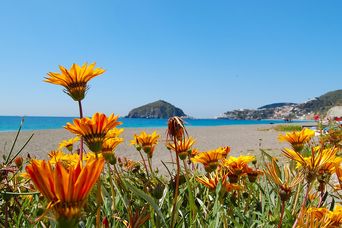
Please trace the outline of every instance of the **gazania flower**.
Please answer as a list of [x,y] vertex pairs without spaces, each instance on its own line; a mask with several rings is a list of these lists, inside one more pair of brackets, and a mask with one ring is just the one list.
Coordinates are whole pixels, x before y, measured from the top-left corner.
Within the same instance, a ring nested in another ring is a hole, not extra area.
[[253,156],[248,156],[250,155],[245,156],[241,155],[242,156],[236,157],[231,156],[227,159],[224,159],[222,163],[222,164],[228,171],[228,176],[230,180],[231,183],[236,183],[238,180],[239,176],[245,174],[244,171],[248,165],[248,163],[249,163],[255,160],[255,157]]
[[68,169],[71,166],[75,166],[79,161],[79,155],[75,153],[73,154],[65,154],[64,152],[60,151],[51,151],[48,155],[50,158],[49,163],[53,165],[54,165],[58,162],[60,162],[64,167]]
[[190,160],[194,163],[201,163],[203,164],[205,169],[208,173],[214,171],[217,167],[218,166],[220,161],[224,159],[227,155],[227,148],[225,148],[221,147],[214,150],[212,150],[205,152],[198,153],[198,154]]
[[205,176],[200,177],[196,177],[196,180],[200,183],[204,185],[206,187],[210,189],[208,190],[214,191],[221,180],[222,183],[222,188],[226,190],[228,192],[230,192],[234,190],[240,190],[243,188],[239,185],[235,184],[231,184],[226,181],[227,175],[223,175],[223,176],[216,172],[215,174],[210,176],[209,178]]
[[246,166],[243,171],[243,173],[247,174],[247,176],[250,182],[254,183],[256,181],[257,177],[263,174],[264,173],[260,170],[254,169],[248,166]]
[[167,146],[168,149],[171,150],[175,151],[177,155],[182,160],[186,159],[187,156],[191,153],[191,149],[195,141],[192,137],[188,137],[190,138],[185,138],[181,140],[177,141],[177,142],[176,146],[174,143],[168,143]]
[[168,122],[167,139],[171,138],[172,139],[180,140],[184,138],[187,133],[184,123],[183,119],[179,118],[181,117],[174,116],[174,117],[169,118]]
[[147,133],[143,131],[140,135],[134,135],[134,139],[130,141],[133,146],[134,144],[136,148],[139,152],[141,149],[149,156],[147,157],[152,158],[153,153],[156,145],[157,145],[158,141],[158,139],[160,136],[155,131],[151,134],[147,134]]
[[114,128],[110,130],[107,132],[107,138],[118,138],[124,131],[124,129],[122,128],[118,129],[120,128]]
[[61,73],[57,73],[49,72],[47,77],[45,78],[45,82],[63,86],[65,88],[64,92],[66,93],[76,101],[80,101],[84,99],[86,91],[87,91],[88,87],[87,83],[93,78],[105,72],[100,68],[95,68],[95,63],[89,64],[84,64],[81,68],[78,64],[73,64],[69,71],[62,66],[59,66]]
[[338,179],[338,183],[335,187],[336,192],[337,191],[342,190],[342,168],[339,163],[335,168],[337,177]]
[[316,179],[319,175],[321,170],[322,170],[330,164],[330,163],[335,161],[336,153],[337,152],[336,148],[323,149],[311,148],[311,152],[312,152],[310,157],[303,157],[300,153],[290,149],[286,148],[281,152],[287,157],[299,163],[298,164],[297,168],[298,167],[303,170],[303,171],[308,182],[309,183]]
[[287,201],[290,197],[292,193],[293,188],[303,180],[303,177],[300,175],[295,176],[297,177],[291,178],[290,174],[290,170],[288,166],[284,166],[284,179],[281,178],[280,173],[278,173],[276,163],[274,159],[272,159],[272,163],[270,163],[266,164],[265,174],[267,175],[269,179],[275,183],[279,188],[279,195],[282,201]]
[[106,139],[108,131],[121,124],[118,120],[118,116],[114,116],[112,113],[109,117],[102,113],[96,113],[90,118],[87,117],[79,119],[78,118],[74,119],[73,124],[69,123],[65,126],[65,130],[66,129],[73,133],[79,135],[77,136],[83,137],[86,144],[90,150],[96,153],[100,152],[105,139]]
[[305,227],[309,228],[313,227],[332,228],[337,228],[341,227],[342,223],[342,206],[338,204],[337,204],[334,209],[335,210],[331,211],[325,208],[316,208],[312,207],[307,210],[305,214],[301,220],[299,224],[299,227]]
[[86,201],[88,194],[100,175],[104,164],[104,159],[100,158],[101,159],[94,159],[90,160],[84,165],[79,161],[77,165],[66,168],[61,162],[57,162],[55,166],[52,165],[48,162],[40,160],[32,160],[31,164],[26,166],[26,170],[36,187],[50,202],[47,209],[53,211],[56,219],[61,226],[73,225],[77,224],[81,211]]
[[305,128],[300,131],[296,131],[289,133],[284,134],[286,135],[279,135],[279,138],[278,136],[279,141],[286,141],[290,143],[295,151],[299,152],[302,150],[305,143],[310,141],[314,136],[315,135],[315,131]]
[[113,165],[116,163],[116,158],[114,152],[116,148],[119,144],[123,142],[123,138],[119,138],[118,137],[114,138],[109,138],[105,140],[102,146],[102,154],[106,160],[108,162]]
[[79,137],[73,137],[75,138],[71,138],[67,140],[63,140],[59,145],[59,150],[63,150],[61,149],[65,148],[69,151],[71,152],[73,151],[73,147],[74,143],[78,142],[79,141]]

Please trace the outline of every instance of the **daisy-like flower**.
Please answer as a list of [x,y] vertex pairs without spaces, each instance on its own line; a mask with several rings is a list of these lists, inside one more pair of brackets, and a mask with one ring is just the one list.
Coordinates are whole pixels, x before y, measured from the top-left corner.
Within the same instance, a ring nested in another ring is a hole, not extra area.
[[311,156],[309,157],[303,157],[300,153],[295,151],[291,149],[286,148],[281,152],[287,157],[298,163],[297,167],[301,169],[306,178],[307,182],[310,183],[313,181],[320,175],[321,171],[326,169],[330,164],[335,162],[336,155],[337,149],[335,148],[322,149],[318,148],[311,148]]
[[196,177],[196,180],[203,185],[208,188],[212,191],[216,190],[217,186],[219,183],[221,181],[223,189],[225,189],[225,191],[230,192],[234,190],[241,190],[242,188],[240,185],[228,183],[226,180],[227,179],[227,175],[221,175],[217,172],[214,174],[209,176],[209,178],[205,176],[200,177]]
[[245,174],[244,172],[249,163],[255,160],[255,158],[254,156],[246,155],[242,155],[238,157],[235,157],[231,156],[227,159],[224,159],[222,163],[223,167],[227,169],[228,171],[228,176],[230,180],[231,183],[236,183],[241,175]]
[[124,131],[124,129],[122,128],[114,128],[110,130],[107,132],[107,138],[118,138]]
[[278,192],[280,197],[283,202],[287,201],[291,196],[293,188],[303,180],[303,177],[300,175],[295,176],[297,177],[291,178],[289,166],[284,166],[284,172],[283,170],[284,175],[283,179],[280,173],[278,172],[276,167],[277,167],[276,163],[274,159],[272,159],[272,162],[267,164],[266,165],[265,173],[269,179],[275,183],[279,188],[279,192]]
[[82,66],[75,64],[68,70],[62,66],[59,66],[61,73],[57,73],[49,72],[47,77],[45,78],[45,82],[63,86],[65,88],[64,92],[68,94],[72,99],[76,101],[80,101],[84,99],[85,94],[89,87],[87,84],[91,79],[105,72],[100,68],[95,68],[96,62],[89,65],[86,63]]
[[286,135],[279,135],[278,139],[282,142],[282,141],[286,141],[290,143],[292,147],[295,151],[300,152],[303,148],[305,143],[309,142],[314,136],[315,135],[315,131],[312,130],[307,128],[305,128],[300,131],[296,131],[289,133],[284,134]]
[[191,154],[192,148],[193,144],[194,146],[195,140],[191,137],[187,138],[185,138],[181,140],[177,141],[177,142],[176,146],[174,143],[168,143],[166,146],[168,149],[174,151],[181,160],[185,160],[188,155]]
[[64,128],[75,134],[83,138],[86,144],[90,150],[96,153],[100,152],[103,144],[107,136],[108,131],[121,124],[118,120],[118,116],[114,116],[112,113],[109,117],[102,113],[96,113],[90,118],[87,117],[83,118],[78,118],[74,119],[73,124],[69,123]]
[[337,228],[341,227],[342,223],[342,206],[338,203],[333,211],[331,211],[326,208],[318,208],[312,207],[308,209],[303,217],[299,223],[299,227],[308,228],[314,227],[331,228]]
[[47,209],[52,210],[58,223],[62,227],[74,227],[78,222],[82,208],[86,202],[87,196],[100,175],[104,164],[104,158],[88,160],[84,166],[80,161],[74,166],[70,166],[66,169],[61,162],[57,162],[54,167],[50,162],[48,162],[41,160],[32,160],[30,164],[26,166],[26,170],[37,189],[50,201]]
[[226,157],[229,152],[230,151],[229,147],[221,147],[214,150],[198,153],[195,157],[191,158],[191,161],[194,163],[201,163],[203,164],[206,171],[207,172],[209,173],[215,170],[218,166],[221,160],[222,160]]
[[74,143],[78,142],[80,140],[79,137],[75,137],[73,138],[69,138],[71,139],[61,141],[60,145],[59,143],[59,148],[57,149],[62,150],[64,148],[65,148],[70,152],[74,151],[73,150],[73,147]]
[[102,151],[101,153],[106,160],[108,162],[113,165],[116,163],[116,158],[114,152],[116,148],[119,144],[123,142],[123,138],[119,138],[117,137],[115,138],[109,138],[105,140],[102,146]]
[[155,147],[157,144],[160,136],[155,130],[152,134],[148,134],[144,131],[139,135],[134,134],[134,138],[135,139],[131,140],[131,144],[135,146],[138,151],[142,150],[141,149],[146,153],[149,158],[152,158]]
[[254,183],[256,180],[258,176],[263,175],[263,172],[260,170],[255,169],[248,166],[246,166],[243,171],[243,173],[247,174],[247,176],[250,182]]
[[342,190],[342,168],[340,164],[339,164],[335,166],[335,169],[338,180],[338,184],[335,186],[335,190],[338,191]]
[[53,165],[54,165],[58,162],[60,162],[65,168],[69,168],[71,166],[75,166],[79,161],[79,155],[75,153],[73,154],[67,154],[61,151],[51,151],[48,155],[50,158],[49,163]]

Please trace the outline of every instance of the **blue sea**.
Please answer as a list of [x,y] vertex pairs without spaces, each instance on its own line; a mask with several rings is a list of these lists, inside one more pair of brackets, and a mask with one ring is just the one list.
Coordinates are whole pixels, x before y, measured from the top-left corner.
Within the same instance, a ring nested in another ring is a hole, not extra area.
[[[30,116],[24,117],[24,122],[22,130],[38,130],[57,129],[61,129],[65,126],[67,122],[72,122],[74,117],[52,117]],[[185,119],[186,125],[190,127],[192,126],[196,127],[211,126],[240,125],[263,124],[267,124],[284,123],[284,120],[238,120],[216,119]],[[123,124],[119,127],[128,128],[162,128],[167,126],[167,119],[151,119],[129,118],[121,118],[119,119]],[[22,117],[18,116],[0,116],[0,131],[17,131],[20,125]],[[293,121],[296,122],[304,122],[302,121]]]

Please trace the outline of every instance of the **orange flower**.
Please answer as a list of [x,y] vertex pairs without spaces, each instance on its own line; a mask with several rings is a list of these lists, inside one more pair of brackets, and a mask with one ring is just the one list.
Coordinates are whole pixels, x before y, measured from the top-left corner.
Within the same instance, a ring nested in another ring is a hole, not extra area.
[[131,139],[131,144],[135,146],[138,151],[142,150],[141,149],[147,154],[149,158],[152,158],[153,153],[156,145],[157,145],[158,141],[159,136],[160,137],[155,130],[152,134],[148,134],[144,131],[139,135],[134,135],[134,139],[132,141]]
[[87,91],[88,87],[87,83],[93,78],[105,72],[100,68],[95,68],[95,63],[88,65],[86,62],[81,68],[78,64],[73,64],[69,71],[62,66],[59,66],[61,73],[57,73],[49,72],[48,75],[50,77],[46,77],[44,81],[50,83],[63,86],[65,88],[64,92],[66,93],[76,101],[80,101],[84,99],[86,91]]
[[79,119],[78,118],[74,119],[73,124],[69,123],[64,127],[71,132],[83,137],[86,144],[90,150],[97,153],[101,151],[104,142],[107,136],[108,131],[121,124],[118,120],[118,116],[114,116],[114,114],[112,114],[107,118],[105,114],[101,113],[96,113],[90,118],[87,117]]
[[69,138],[71,139],[61,141],[60,145],[59,143],[59,148],[60,150],[64,148],[65,148],[69,151],[72,152],[74,143],[78,142],[79,141],[79,137],[75,137],[73,138]]
[[227,175],[220,175],[217,171],[214,175],[210,175],[209,178],[205,176],[200,177],[196,177],[196,180],[200,183],[204,185],[206,187],[210,189],[208,190],[214,191],[217,187],[217,186],[221,180],[222,184],[222,187],[228,192],[235,190],[241,190],[242,188],[240,185],[228,183],[226,179],[227,179]]
[[298,175],[291,180],[290,174],[290,170],[288,166],[284,166],[284,179],[281,178],[280,170],[279,172],[277,167],[277,165],[274,159],[272,159],[272,163],[270,163],[266,164],[265,174],[267,175],[269,179],[273,181],[280,189],[279,190],[279,194],[282,201],[287,201],[291,196],[293,188],[302,181],[303,178],[302,175]]
[[338,203],[333,211],[331,211],[325,208],[316,208],[312,207],[307,210],[305,214],[301,220],[299,224],[299,227],[310,227],[333,228],[337,228],[341,227],[342,223],[342,206]]
[[286,141],[290,143],[295,151],[299,152],[303,149],[304,143],[308,142],[314,137],[315,133],[315,131],[305,128],[300,131],[296,131],[289,133],[284,134],[286,135],[279,135],[278,139],[280,140],[278,141]]
[[185,138],[181,140],[177,141],[177,142],[176,146],[174,143],[168,143],[167,146],[168,149],[171,150],[175,151],[176,153],[179,157],[182,160],[186,159],[186,158],[191,152],[191,148],[195,142],[195,140],[191,137],[187,138]]
[[194,163],[201,163],[203,164],[205,169],[208,173],[214,171],[217,167],[218,166],[220,161],[224,159],[227,155],[227,150],[229,153],[228,147],[219,147],[221,148],[217,148],[217,149],[199,153],[194,157],[190,160]]
[[55,166],[52,165],[48,162],[40,160],[32,160],[31,164],[26,166],[26,170],[38,190],[50,201],[48,209],[52,209],[57,221],[61,223],[72,222],[76,222],[86,201],[88,194],[100,175],[104,164],[104,158],[94,159],[90,160],[83,166],[81,162],[79,162],[74,166],[70,166],[67,170],[61,162],[57,162]]
[[286,148],[282,151],[285,156],[297,162],[298,163],[297,168],[300,168],[303,172],[306,177],[307,181],[310,182],[314,181],[321,173],[322,170],[326,170],[330,165],[330,164],[335,162],[337,150],[336,148],[321,149],[316,147],[317,148],[311,148],[311,156],[309,157],[303,157],[300,153],[290,149]]
[[227,159],[223,160],[222,164],[227,170],[228,168],[228,174],[231,183],[236,183],[238,180],[239,176],[245,174],[244,172],[249,163],[255,160],[255,157],[253,156],[248,156],[250,155],[245,156],[241,155],[242,156],[236,157],[231,156]]

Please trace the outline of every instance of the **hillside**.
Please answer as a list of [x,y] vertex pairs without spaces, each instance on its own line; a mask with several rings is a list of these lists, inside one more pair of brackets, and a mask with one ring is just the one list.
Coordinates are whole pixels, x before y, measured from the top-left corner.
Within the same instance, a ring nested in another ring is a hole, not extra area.
[[126,117],[129,118],[157,118],[161,119],[162,118],[164,119],[169,118],[173,116],[186,116],[186,114],[179,108],[178,108],[167,102],[162,100],[158,100],[158,101],[147,104],[137,108],[132,109]]
[[337,91],[332,91],[306,102],[298,104],[292,103],[275,103],[263,106],[257,109],[244,109],[236,110],[225,112],[221,118],[232,119],[290,119],[312,119],[314,114],[326,115],[329,109],[336,106],[342,106],[342,90],[335,90]]

